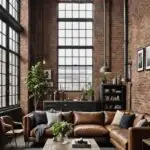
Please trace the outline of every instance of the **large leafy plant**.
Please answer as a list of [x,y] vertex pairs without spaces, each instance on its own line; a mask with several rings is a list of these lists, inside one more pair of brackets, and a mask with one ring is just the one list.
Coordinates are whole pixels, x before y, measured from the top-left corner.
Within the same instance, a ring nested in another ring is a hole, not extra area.
[[36,111],[37,107],[37,106],[42,96],[45,96],[43,95],[47,94],[48,90],[48,76],[44,73],[41,62],[37,62],[33,67],[32,65],[30,72],[29,70],[28,75],[26,81],[29,92],[29,99],[34,99],[34,108]]

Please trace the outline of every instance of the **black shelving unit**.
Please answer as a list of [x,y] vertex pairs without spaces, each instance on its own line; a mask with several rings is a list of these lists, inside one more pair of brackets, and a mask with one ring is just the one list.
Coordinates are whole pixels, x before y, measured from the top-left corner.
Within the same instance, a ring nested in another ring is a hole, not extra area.
[[108,110],[113,111],[118,110],[122,110],[126,108],[126,87],[125,85],[121,85],[105,84],[101,84],[100,87],[100,93],[101,109],[104,110]]

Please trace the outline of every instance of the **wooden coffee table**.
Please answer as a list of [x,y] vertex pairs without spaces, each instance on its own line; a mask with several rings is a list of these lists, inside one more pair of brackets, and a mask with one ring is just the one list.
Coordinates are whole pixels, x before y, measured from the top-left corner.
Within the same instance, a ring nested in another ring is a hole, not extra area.
[[95,140],[93,139],[86,139],[84,140],[88,140],[91,145],[91,148],[72,148],[72,140],[74,139],[68,139],[69,142],[67,144],[63,144],[59,142],[54,142],[53,139],[48,139],[45,144],[43,150],[100,150],[100,149]]

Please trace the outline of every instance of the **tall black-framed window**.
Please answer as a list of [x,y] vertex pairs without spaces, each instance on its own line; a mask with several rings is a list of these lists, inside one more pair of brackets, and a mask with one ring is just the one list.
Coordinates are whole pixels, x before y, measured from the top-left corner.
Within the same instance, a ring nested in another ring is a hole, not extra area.
[[[19,14],[20,10],[19,5],[20,0],[0,0],[0,9],[4,12],[1,14],[2,18],[0,16],[0,108],[5,108],[17,105],[19,104],[20,90],[20,83],[19,85],[20,77],[20,33],[13,23],[15,22],[20,25],[19,22]],[[10,21],[10,18],[14,18],[12,19]]]
[[59,2],[58,5],[58,86],[59,90],[64,89],[62,90],[71,91],[79,91],[86,87],[89,82],[92,83],[92,62],[93,40],[93,33],[92,35],[93,27],[93,6],[92,2],[85,2]]

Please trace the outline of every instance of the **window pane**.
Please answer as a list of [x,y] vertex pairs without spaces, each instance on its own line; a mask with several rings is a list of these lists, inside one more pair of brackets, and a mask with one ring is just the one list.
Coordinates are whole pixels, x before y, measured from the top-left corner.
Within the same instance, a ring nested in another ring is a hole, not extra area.
[[65,49],[59,49],[59,56],[65,56]]
[[66,56],[72,56],[72,49],[66,49]]
[[59,30],[59,37],[65,37],[65,30]]
[[72,37],[72,30],[66,30],[66,37]]
[[72,29],[72,22],[66,22],[66,29]]
[[65,11],[59,11],[59,18],[65,18]]
[[65,65],[65,58],[61,57],[59,59],[59,65]]
[[92,12],[92,4],[86,4],[86,10],[91,10]]
[[80,11],[80,18],[85,18],[86,16],[86,12],[84,11]]
[[59,10],[65,10],[65,4],[63,3],[59,3]]
[[59,22],[59,29],[65,29],[65,22]]
[[63,38],[59,38],[59,45],[65,45],[65,39]]
[[66,11],[66,18],[72,18],[72,11]]
[[80,4],[80,10],[85,10],[86,8],[86,4]]

